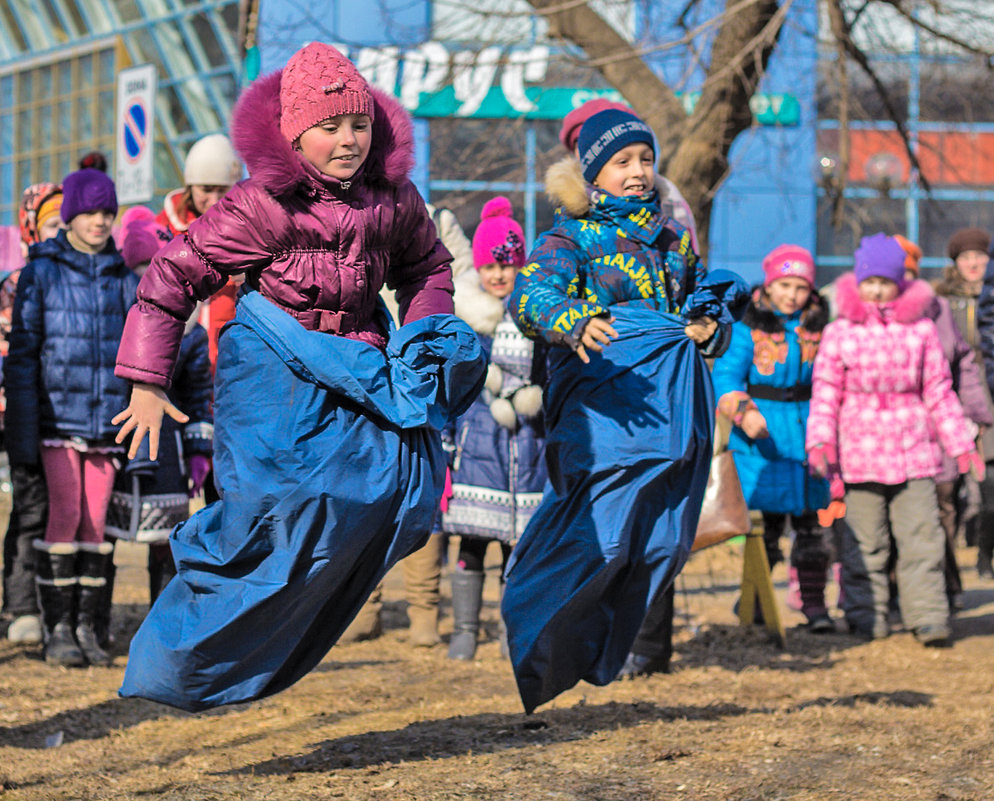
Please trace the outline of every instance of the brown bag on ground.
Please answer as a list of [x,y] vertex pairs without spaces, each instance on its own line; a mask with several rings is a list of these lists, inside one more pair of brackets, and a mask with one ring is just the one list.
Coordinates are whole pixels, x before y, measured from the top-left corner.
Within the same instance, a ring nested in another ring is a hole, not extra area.
[[750,532],[752,527],[748,510],[735,465],[733,454],[727,449],[731,422],[725,415],[719,413],[716,420],[714,448],[708,480],[692,551],[697,551]]

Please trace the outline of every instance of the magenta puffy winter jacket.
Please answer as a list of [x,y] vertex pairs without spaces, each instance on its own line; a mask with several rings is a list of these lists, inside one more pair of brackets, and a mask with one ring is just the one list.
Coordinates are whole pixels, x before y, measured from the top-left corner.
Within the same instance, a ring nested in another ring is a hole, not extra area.
[[407,176],[413,164],[413,134],[410,118],[397,101],[374,89],[375,115],[370,156],[351,182],[341,182],[320,173],[291,147],[279,130],[279,72],[257,80],[242,94],[232,116],[232,143],[249,168],[250,178],[237,184],[224,198],[157,254],[138,287],[138,302],[129,315],[118,354],[116,375],[167,388],[186,322],[198,301],[211,297],[235,273],[246,272],[246,283],[312,330],[327,331],[382,346],[386,333],[374,316],[378,294],[384,283],[395,291],[404,323],[435,313],[452,313],[451,257],[439,240],[419,194]]

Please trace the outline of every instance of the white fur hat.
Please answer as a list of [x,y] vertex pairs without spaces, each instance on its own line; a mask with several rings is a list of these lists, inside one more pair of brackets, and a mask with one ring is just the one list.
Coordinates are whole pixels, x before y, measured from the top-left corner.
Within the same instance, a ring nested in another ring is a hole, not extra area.
[[195,185],[214,186],[231,186],[242,177],[242,166],[228,138],[222,134],[212,134],[199,139],[190,149],[184,165],[184,185],[189,186]]

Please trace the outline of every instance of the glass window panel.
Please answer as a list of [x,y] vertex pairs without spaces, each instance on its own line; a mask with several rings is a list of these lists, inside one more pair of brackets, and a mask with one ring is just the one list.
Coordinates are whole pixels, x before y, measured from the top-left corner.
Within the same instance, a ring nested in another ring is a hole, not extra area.
[[3,4],[12,6],[14,14],[18,17],[22,29],[26,36],[27,42],[30,49],[43,50],[49,47],[52,39],[51,33],[42,16],[37,13],[33,0],[4,0]]
[[9,108],[13,105],[14,89],[14,82],[13,75],[0,77],[0,107]]
[[114,91],[105,91],[100,93],[98,97],[99,119],[99,135],[113,138],[114,134],[115,118],[115,112]]
[[79,5],[84,13],[90,24],[87,28],[91,33],[101,33],[111,31],[114,27],[114,21],[108,14],[108,7],[100,0],[75,0]]
[[17,51],[24,52],[29,49],[26,41],[13,15],[11,6],[4,0],[0,5],[0,18],[3,22],[3,27],[11,38],[14,46]]
[[222,37],[230,37],[229,47],[234,49],[238,31],[239,13],[237,3],[231,3],[220,9],[220,17],[223,24],[218,29]]
[[223,116],[228,116],[237,98],[238,88],[237,83],[234,76],[230,74],[223,74],[212,78],[215,89],[215,94],[221,99],[225,106],[222,110]]
[[10,157],[14,151],[14,117],[11,113],[0,114],[0,157]]
[[214,104],[207,94],[204,82],[198,78],[190,78],[177,87],[183,95],[187,112],[193,117],[194,129],[198,131],[205,130],[213,130],[225,127],[226,120],[222,121]]
[[172,121],[176,129],[177,133],[181,135],[186,132],[192,131],[193,127],[190,122],[178,97],[176,87],[170,86],[159,92],[161,98],[164,98],[169,112],[165,116]]
[[72,125],[73,117],[71,111],[72,103],[68,100],[58,102],[56,109],[56,123],[53,127],[52,142],[57,146],[67,144],[72,140]]
[[119,18],[122,23],[127,23],[139,21],[144,17],[135,0],[113,0],[114,7]]
[[17,127],[15,132],[18,143],[17,148],[17,152],[23,152],[27,151],[31,148],[34,141],[32,126],[32,115],[30,109],[23,109],[18,112],[17,123]]
[[[875,87],[861,67],[851,61],[847,65],[850,90],[850,118],[854,120],[890,120],[891,116]],[[878,61],[870,63],[886,89],[887,96],[901,121],[907,121],[908,84],[909,68],[904,62]],[[819,118],[837,119],[839,112],[839,78],[836,59],[819,60],[817,80],[817,102]]]
[[168,74],[177,78],[195,75],[198,71],[190,57],[187,46],[174,22],[156,24],[154,28],[154,35],[167,55],[168,65],[162,74]]
[[37,108],[37,112],[39,145],[46,148],[53,142],[52,105],[42,105]]
[[115,53],[113,49],[109,49],[100,52],[98,56],[99,74],[99,83],[102,85],[114,85],[116,78],[116,74]]
[[74,164],[70,150],[64,150],[56,155],[56,163],[57,167],[56,171],[57,179],[60,183],[64,177],[74,170]]
[[78,63],[77,82],[76,89],[84,91],[93,87],[94,83],[94,60],[92,55],[88,54],[79,58]]
[[[64,13],[67,3],[63,2],[57,6],[55,0],[43,0],[44,6],[48,15],[52,21],[53,28],[57,40],[62,41],[79,36],[82,28],[76,25],[76,16]],[[68,4],[75,6],[74,2]],[[61,15],[58,11],[62,11]]]
[[87,30],[87,26],[81,14],[76,0],[58,0],[60,6],[66,14],[71,26],[77,35]]
[[146,27],[133,32],[130,36],[135,63],[150,63],[155,64],[160,81],[173,74],[163,60],[157,46]]
[[947,258],[947,242],[954,231],[963,227],[978,227],[989,231],[994,217],[994,202],[988,201],[958,200],[942,201],[925,200],[919,204],[920,220],[920,229],[919,244],[927,257]]
[[69,61],[58,64],[58,94],[65,96],[71,94],[72,90],[73,79],[72,75],[73,69],[73,63]]
[[[904,200],[889,197],[871,198],[846,198],[844,202],[841,226],[837,229],[832,223],[832,202],[826,197],[819,197],[817,214],[817,251],[819,255],[852,256],[861,238],[879,231],[894,233],[906,231],[906,209]],[[840,268],[832,274],[832,268],[826,268],[827,275],[823,277],[819,266],[819,282],[825,285],[847,268]]]
[[17,79],[17,86],[16,99],[18,104],[26,104],[30,103],[35,99],[33,89],[34,85],[33,78],[33,72],[29,71],[23,71],[18,74]]
[[[13,168],[11,164],[0,165],[0,197],[7,198],[13,198],[18,197],[15,192],[13,178]],[[14,224],[14,220],[5,214],[5,224]]]
[[46,101],[50,99],[53,93],[53,66],[46,66],[37,69],[37,84],[39,99]]
[[87,142],[95,136],[92,104],[92,100],[89,96],[80,98],[77,107],[77,121],[78,127],[76,137],[76,141]]
[[928,121],[987,122],[994,121],[994,83],[987,68],[971,63],[936,64],[925,62],[921,64],[921,78],[920,117]]
[[228,65],[228,59],[226,53],[214,34],[213,28],[205,14],[201,13],[193,16],[188,20],[200,45],[203,55],[212,69]]
[[52,166],[53,162],[51,156],[47,154],[43,154],[38,161],[38,173],[39,181],[52,181],[54,177],[52,173]]
[[183,177],[167,145],[163,144],[154,148],[154,166],[155,186],[160,187],[172,188],[183,185]]

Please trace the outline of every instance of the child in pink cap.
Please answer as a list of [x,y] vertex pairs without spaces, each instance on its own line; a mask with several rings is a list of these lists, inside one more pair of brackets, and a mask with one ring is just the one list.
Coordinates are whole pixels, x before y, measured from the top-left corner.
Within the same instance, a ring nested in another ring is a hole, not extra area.
[[715,364],[713,378],[720,409],[735,425],[729,442],[749,508],[762,512],[767,556],[771,567],[784,559],[778,542],[791,525],[796,534],[790,557],[790,574],[799,584],[801,609],[813,634],[835,631],[824,598],[828,561],[827,530],[819,524],[817,510],[829,505],[828,481],[809,475],[804,444],[814,362],[829,313],[815,286],[815,268],[811,254],[803,247],[787,243],[772,250],[763,260],[764,283],[756,288],[742,321],[734,324],[730,349]]
[[[484,391],[449,431],[453,443],[452,494],[441,522],[446,533],[460,535],[458,562],[451,576],[454,629],[448,657],[463,660],[473,659],[476,651],[484,576],[484,557],[489,543],[497,541],[502,549],[502,568],[540,501],[547,476],[544,460],[545,431],[542,410],[542,388],[545,382],[545,347],[522,335],[505,305],[525,260],[524,235],[507,197],[497,196],[485,204],[471,244],[476,272],[456,278],[455,312],[475,330],[491,355]],[[506,640],[502,637],[502,647],[506,656]]]
[[[219,337],[215,387],[214,477],[220,498],[173,531],[169,540],[179,573],[166,587],[133,640],[123,691],[193,710],[260,697],[287,687],[315,665],[342,633],[388,569],[427,539],[442,495],[446,468],[439,430],[470,403],[481,385],[486,362],[475,334],[453,315],[451,260],[409,175],[414,163],[412,119],[396,100],[370,87],[352,62],[330,45],[314,41],[295,53],[282,70],[255,80],[241,95],[232,113],[230,138],[250,174],[155,255],[140,284],[118,351],[116,374],[133,382],[130,405],[114,419],[133,457],[147,434],[150,459],[157,458],[163,414],[182,424],[189,420],[167,397],[185,329],[197,303],[215,294],[235,273],[245,273],[235,316]],[[378,293],[385,284],[396,292],[401,329],[393,328]]]

